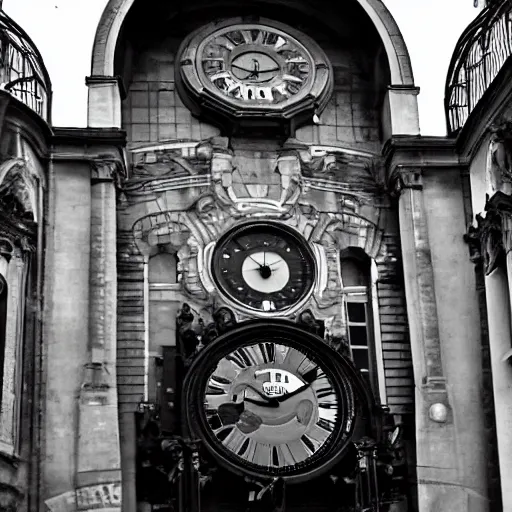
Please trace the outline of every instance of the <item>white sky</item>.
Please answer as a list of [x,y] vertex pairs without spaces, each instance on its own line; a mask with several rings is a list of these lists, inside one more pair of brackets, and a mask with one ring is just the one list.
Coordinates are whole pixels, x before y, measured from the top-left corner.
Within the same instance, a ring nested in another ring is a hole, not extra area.
[[[7,14],[23,27],[37,46],[42,55],[51,78],[54,92],[52,121],[55,126],[86,126],[87,92],[84,78],[90,74],[91,52],[96,28],[107,0],[3,0],[3,7]],[[443,101],[445,79],[452,52],[461,33],[480,10],[473,8],[473,0],[384,0],[401,30],[410,53],[416,85],[420,87],[419,103],[421,131],[423,135],[442,135],[446,133]]]

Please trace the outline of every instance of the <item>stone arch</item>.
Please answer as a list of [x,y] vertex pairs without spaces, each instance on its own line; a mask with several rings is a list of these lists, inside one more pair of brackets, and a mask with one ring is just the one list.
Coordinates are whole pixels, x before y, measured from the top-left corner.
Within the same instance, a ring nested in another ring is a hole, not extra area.
[[[379,34],[387,54],[390,70],[392,85],[412,86],[414,82],[412,68],[405,42],[393,17],[381,0],[357,0],[371,20]],[[110,0],[102,13],[96,33],[93,46],[91,76],[114,76],[114,61],[116,45],[122,25],[135,0]]]

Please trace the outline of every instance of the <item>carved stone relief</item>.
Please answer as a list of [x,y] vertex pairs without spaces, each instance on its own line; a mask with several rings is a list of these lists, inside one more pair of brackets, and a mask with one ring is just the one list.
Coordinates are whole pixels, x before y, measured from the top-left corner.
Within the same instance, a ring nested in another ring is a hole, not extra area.
[[[229,306],[216,291],[209,272],[210,258],[215,241],[239,220],[267,218],[282,221],[299,231],[314,248],[319,272],[315,292],[300,314],[313,322],[322,322],[322,334],[327,341],[343,350],[348,344],[339,263],[339,252],[348,247],[360,247],[371,257],[383,257],[385,249],[382,240],[385,217],[383,206],[389,205],[383,185],[383,173],[379,162],[372,155],[318,146],[309,146],[290,139],[277,151],[259,151],[252,149],[233,149],[229,138],[215,137],[206,141],[168,143],[135,149],[132,154],[133,164],[131,177],[124,185],[122,191],[126,199],[123,214],[125,224],[132,218],[132,235],[139,252],[148,256],[157,245],[177,255],[179,289],[176,293],[176,300],[187,303],[201,320],[203,332],[208,324],[212,333],[214,311]],[[250,313],[235,309],[230,314],[234,322],[251,318]]]
[[492,197],[496,192],[501,192],[508,195],[512,194],[512,121],[506,121],[491,128],[491,137],[488,150],[486,172],[486,193],[488,197]]
[[484,213],[475,215],[477,226],[470,226],[467,233],[464,238],[469,247],[471,260],[476,263],[482,261],[485,274],[488,275],[501,264],[504,264],[505,255],[512,250],[512,197],[498,190],[487,202]]

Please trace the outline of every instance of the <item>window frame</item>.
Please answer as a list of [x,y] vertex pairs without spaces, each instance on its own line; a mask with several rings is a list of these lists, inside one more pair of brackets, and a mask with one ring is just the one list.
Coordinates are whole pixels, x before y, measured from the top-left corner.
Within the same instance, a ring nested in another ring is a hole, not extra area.
[[[386,404],[387,400],[380,320],[377,290],[378,272],[375,260],[367,256],[368,262],[363,261],[357,253],[349,251],[340,251],[339,262],[339,271],[343,297],[343,313],[346,327],[350,353],[354,362],[352,349],[361,350],[366,349],[368,353],[368,372],[370,384],[375,397],[380,399],[381,404]],[[345,286],[343,282],[342,259],[354,259],[360,266],[367,267],[366,277],[368,285],[351,285]],[[349,320],[348,303],[365,303],[365,322],[353,322]],[[350,327],[366,326],[367,340],[367,345],[353,345],[350,338]]]

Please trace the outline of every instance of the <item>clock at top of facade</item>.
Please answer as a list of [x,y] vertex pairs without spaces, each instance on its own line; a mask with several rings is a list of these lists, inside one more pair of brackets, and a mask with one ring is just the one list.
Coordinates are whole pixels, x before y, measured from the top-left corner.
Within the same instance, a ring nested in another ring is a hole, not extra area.
[[224,235],[216,244],[212,257],[211,274],[219,292],[237,307],[260,316],[271,316],[286,314],[300,306],[312,292],[316,275],[315,258],[307,242],[297,233],[283,225],[272,222],[256,222],[239,225]]
[[299,116],[311,118],[313,114],[322,110],[332,91],[332,70],[328,60],[321,48],[309,37],[290,27],[268,20],[250,24],[240,19],[230,19],[220,23],[213,23],[195,32],[183,42],[178,55],[177,79],[182,95],[194,104],[195,110],[208,111],[240,120],[247,118],[264,118],[287,119]]

